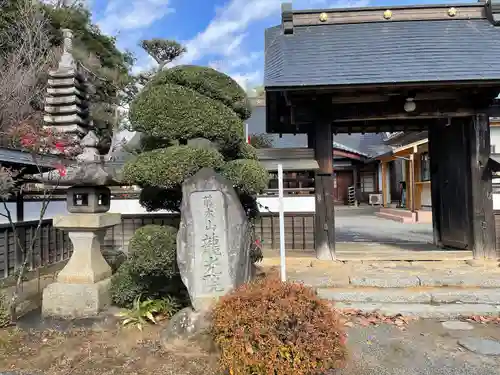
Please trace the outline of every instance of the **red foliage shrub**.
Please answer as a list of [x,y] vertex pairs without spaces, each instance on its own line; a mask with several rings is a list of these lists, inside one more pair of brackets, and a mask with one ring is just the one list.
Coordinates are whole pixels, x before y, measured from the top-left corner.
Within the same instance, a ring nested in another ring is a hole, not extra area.
[[242,286],[230,294],[220,299],[213,312],[212,335],[221,352],[220,363],[222,369],[233,375],[306,375],[321,374],[330,369],[341,368],[346,360],[345,335],[338,315],[327,301],[320,299],[312,289],[296,283],[284,283],[275,277],[267,277]]
[[56,132],[49,128],[44,128],[28,122],[24,122],[14,127],[9,128],[6,135],[11,141],[13,146],[21,148],[31,152],[44,154],[45,153],[49,153],[58,155],[71,157],[81,152],[81,148],[75,138],[67,134]]

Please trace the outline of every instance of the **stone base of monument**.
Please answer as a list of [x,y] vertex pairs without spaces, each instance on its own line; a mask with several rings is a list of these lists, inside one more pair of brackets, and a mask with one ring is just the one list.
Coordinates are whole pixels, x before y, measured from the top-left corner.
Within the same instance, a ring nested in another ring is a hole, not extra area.
[[42,315],[63,318],[81,318],[94,316],[110,305],[110,279],[112,271],[102,254],[101,249],[106,229],[121,222],[121,215],[112,213],[96,213],[92,214],[74,214],[54,217],[53,222],[54,227],[70,232],[69,237],[73,245],[73,253],[69,261],[57,277],[57,281],[44,289],[42,303]]
[[166,326],[162,331],[160,335],[161,341],[163,346],[168,348],[174,346],[178,343],[182,343],[191,340],[195,340],[208,350],[214,350],[215,346],[208,334],[211,322],[210,317],[211,308],[207,308],[202,310],[194,310],[190,307],[186,307],[175,314],[169,321]]

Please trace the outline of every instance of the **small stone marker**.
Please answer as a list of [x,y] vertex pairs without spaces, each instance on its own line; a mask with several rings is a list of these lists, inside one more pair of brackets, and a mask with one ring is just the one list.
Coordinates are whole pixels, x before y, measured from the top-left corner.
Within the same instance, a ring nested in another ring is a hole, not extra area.
[[500,356],[500,342],[495,340],[476,338],[466,338],[458,340],[458,344],[461,346],[472,352],[479,354],[491,356]]
[[189,293],[194,310],[201,310],[211,304],[214,299],[225,294],[234,288],[250,280],[251,271],[250,248],[250,227],[247,217],[238,197],[231,183],[211,169],[205,168],[183,183],[183,194],[181,210],[181,221],[177,239],[177,261],[182,279]]
[[442,326],[447,329],[452,330],[473,330],[474,326],[469,323],[460,321],[447,321],[442,323]]

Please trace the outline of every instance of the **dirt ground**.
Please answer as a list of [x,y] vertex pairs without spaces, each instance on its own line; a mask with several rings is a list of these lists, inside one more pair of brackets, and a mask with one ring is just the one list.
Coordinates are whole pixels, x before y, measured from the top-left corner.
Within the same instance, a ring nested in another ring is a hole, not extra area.
[[[47,375],[151,375],[221,375],[217,368],[217,357],[212,347],[203,348],[194,342],[171,345],[167,348],[162,347],[159,334],[166,323],[148,326],[141,332],[134,327],[123,328],[113,319],[96,322],[69,323],[65,322],[40,322],[35,320],[20,323],[21,328],[0,329],[0,375],[12,374]],[[439,320],[412,320],[400,316],[388,318],[371,314],[366,316],[344,310],[344,322],[348,335],[348,347],[350,359],[345,369],[334,374],[345,375],[499,375],[500,356],[485,356],[467,351],[458,344],[458,340],[465,338],[475,338],[500,340],[500,324],[487,323],[480,317],[476,320],[470,319],[473,330],[457,331],[445,329]]]
[[147,375],[151,374],[174,375],[209,375],[216,374],[216,355],[192,344],[173,347],[167,350],[160,345],[159,334],[163,324],[155,326],[147,326],[142,333],[134,327],[123,328],[118,325],[102,327],[96,326],[89,328],[75,327],[60,331],[52,329],[36,330],[26,330],[15,328],[0,330],[0,371],[10,371],[29,374],[60,375],[110,375],[114,374],[129,375],[136,374]]

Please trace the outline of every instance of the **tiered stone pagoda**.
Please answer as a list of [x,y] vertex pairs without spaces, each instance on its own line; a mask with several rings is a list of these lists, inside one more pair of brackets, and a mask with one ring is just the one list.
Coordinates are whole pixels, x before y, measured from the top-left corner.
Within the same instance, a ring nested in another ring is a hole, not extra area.
[[85,80],[79,72],[71,52],[72,46],[72,34],[70,30],[63,30],[64,38],[64,50],[57,70],[51,71],[45,106],[44,127],[49,128],[56,134],[60,134],[69,139],[69,147],[75,146],[83,148],[74,161],[70,163],[63,174],[55,170],[35,176],[42,183],[70,186],[67,193],[67,209],[71,214],[53,217],[53,226],[68,231],[74,248],[71,258],[58,275],[56,282],[48,286],[43,292],[42,311],[43,315],[65,318],[76,318],[96,315],[110,303],[109,292],[111,269],[101,254],[101,247],[106,229],[121,222],[121,215],[109,213],[110,203],[110,190],[106,185],[113,183],[113,177],[105,170],[104,163],[97,147],[99,140],[94,131],[89,112],[88,99]]

